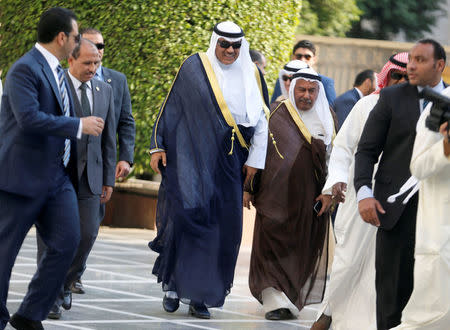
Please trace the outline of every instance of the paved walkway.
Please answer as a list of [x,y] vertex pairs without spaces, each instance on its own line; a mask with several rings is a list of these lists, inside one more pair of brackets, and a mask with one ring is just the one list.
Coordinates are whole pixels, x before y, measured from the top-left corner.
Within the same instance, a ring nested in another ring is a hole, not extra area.
[[[102,227],[99,237],[90,256],[83,280],[87,292],[83,295],[73,295],[73,305],[71,311],[64,311],[61,320],[48,320],[44,322],[44,328],[49,330],[76,329],[84,330],[97,329],[131,329],[275,329],[309,329],[317,312],[318,305],[307,306],[301,313],[298,320],[281,322],[265,320],[263,310],[259,304],[251,295],[248,288],[248,272],[250,252],[251,233],[246,233],[241,250],[236,271],[234,286],[223,308],[211,309],[211,320],[199,320],[188,315],[188,307],[182,304],[177,312],[170,314],[162,310],[162,292],[151,271],[156,255],[148,249],[147,244],[155,235],[155,231],[134,229],[118,229]],[[36,266],[36,243],[35,232],[31,231],[27,237],[16,261],[11,280],[8,304],[9,312],[14,313],[17,309]],[[8,325],[6,329],[13,329]]]

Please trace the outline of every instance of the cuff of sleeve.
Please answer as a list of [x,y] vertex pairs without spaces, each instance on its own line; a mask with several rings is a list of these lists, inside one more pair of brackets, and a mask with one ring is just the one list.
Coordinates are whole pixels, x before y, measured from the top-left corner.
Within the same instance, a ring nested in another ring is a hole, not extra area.
[[247,159],[245,163],[245,165],[255,168],[260,169],[264,169],[265,163],[266,151],[262,152],[252,146],[250,146],[249,154]]
[[372,189],[371,189],[367,186],[363,186],[358,190],[357,195],[357,200],[358,202],[364,199],[368,198],[372,198],[374,197],[373,194]]
[[81,139],[82,135],[82,122],[80,118],[79,123],[77,134],[77,139]]
[[165,150],[163,150],[165,149],[155,148],[148,151],[150,152],[148,153],[152,154],[158,152],[165,152]]
[[322,190],[322,194],[327,195],[332,195],[332,187],[328,187],[330,188],[325,188]]

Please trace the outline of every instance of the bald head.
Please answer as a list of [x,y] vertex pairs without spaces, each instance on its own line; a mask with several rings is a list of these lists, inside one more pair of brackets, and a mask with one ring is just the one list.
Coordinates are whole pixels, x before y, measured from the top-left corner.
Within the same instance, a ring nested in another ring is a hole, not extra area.
[[86,82],[92,79],[100,63],[100,58],[98,50],[94,43],[84,38],[81,38],[80,42],[74,50],[68,60],[69,64],[69,70],[71,74],[81,82]]

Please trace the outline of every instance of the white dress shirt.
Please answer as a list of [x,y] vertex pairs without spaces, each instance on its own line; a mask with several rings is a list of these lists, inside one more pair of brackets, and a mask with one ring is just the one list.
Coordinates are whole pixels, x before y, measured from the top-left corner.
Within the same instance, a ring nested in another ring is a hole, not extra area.
[[[81,88],[82,82],[75,77],[71,74],[70,70],[69,69],[68,73],[73,85],[77,95],[77,97],[81,105]],[[87,81],[86,83],[87,87],[86,91],[87,97],[89,101],[91,114],[92,114],[93,108],[93,96],[92,85],[91,81]]]
[[[54,76],[55,80],[57,86],[59,91],[60,91],[58,75],[57,70],[57,68],[60,64],[59,60],[50,52],[41,45],[38,43],[36,43],[35,46],[38,51],[42,54],[50,67]],[[82,131],[82,122],[80,119],[77,134],[77,139],[81,139]]]
[[[367,186],[363,186],[358,190],[357,195],[357,200],[358,202],[364,199],[369,198],[373,198],[373,190]],[[442,78],[439,83],[431,89],[435,91],[435,92],[440,93],[445,89],[444,84]],[[424,100],[422,97],[419,101],[420,103],[420,110],[421,114],[423,112],[423,108]],[[423,86],[417,86],[418,92],[420,93],[424,88]]]

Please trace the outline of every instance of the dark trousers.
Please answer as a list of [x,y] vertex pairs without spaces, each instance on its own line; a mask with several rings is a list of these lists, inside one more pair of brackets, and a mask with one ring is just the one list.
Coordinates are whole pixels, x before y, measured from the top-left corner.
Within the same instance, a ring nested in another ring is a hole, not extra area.
[[[100,224],[99,212],[100,202],[100,195],[93,194],[90,189],[87,179],[87,174],[85,169],[79,181],[79,189],[77,197],[78,201],[78,208],[80,216],[80,222],[79,222],[81,237],[75,256],[67,273],[65,281],[59,296],[55,301],[58,305],[62,305],[63,290],[68,290],[73,282],[77,279],[81,277],[86,267],[87,259],[97,237]],[[46,249],[45,245],[38,235],[38,260],[42,257],[43,253]]]
[[93,194],[90,189],[87,180],[86,169],[82,175],[79,183],[78,202],[80,217],[80,223],[81,237],[77,252],[67,275],[65,284],[68,288],[73,282],[81,277],[85,270],[87,260],[97,237],[101,220],[99,215],[100,201],[100,195]]
[[61,164],[61,169],[56,172],[47,192],[31,198],[0,191],[0,300],[0,329],[4,329],[9,318],[9,313],[6,307],[6,303],[12,267],[22,244],[30,228],[34,224],[42,240],[48,248],[43,254],[37,266],[37,270],[30,283],[27,292],[17,313],[26,318],[33,320],[44,320],[53,304],[70,266],[80,239],[79,216],[76,198],[76,194],[67,174]]
[[413,288],[414,255],[415,239],[416,217],[417,210],[418,193],[410,199],[396,225],[390,230],[378,229],[376,240],[376,291],[377,295],[376,300],[377,328],[380,330],[390,329],[400,324],[401,320],[402,311],[406,305],[411,295]]

